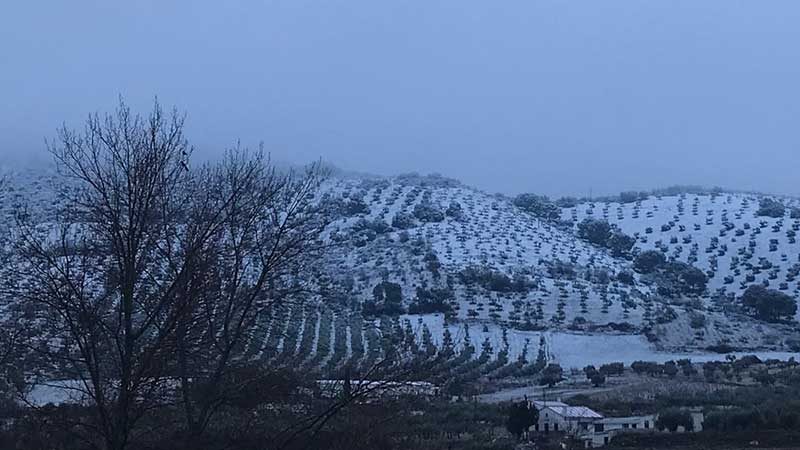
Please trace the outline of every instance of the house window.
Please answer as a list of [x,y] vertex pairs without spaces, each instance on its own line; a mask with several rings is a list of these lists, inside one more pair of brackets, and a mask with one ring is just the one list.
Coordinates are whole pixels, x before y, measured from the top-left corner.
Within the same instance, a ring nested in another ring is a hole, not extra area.
[[535,427],[535,431],[537,431],[538,433],[539,429],[539,425],[538,423],[533,427]]
[[547,423],[544,424],[544,429],[545,433],[549,432],[549,424]]
[[625,423],[627,424],[623,424],[623,428],[625,429],[629,428],[629,424]]
[[606,446],[609,442],[609,437],[607,436],[605,437],[604,438],[604,443]]
[[644,424],[644,428],[647,429],[649,428],[649,421],[645,421]]
[[604,432],[604,424],[595,424],[595,431],[596,433],[600,433]]
[[637,423],[636,425],[635,423],[630,426],[634,429],[638,428],[637,427]]
[[559,428],[558,423],[555,423],[554,426],[554,431],[558,431]]

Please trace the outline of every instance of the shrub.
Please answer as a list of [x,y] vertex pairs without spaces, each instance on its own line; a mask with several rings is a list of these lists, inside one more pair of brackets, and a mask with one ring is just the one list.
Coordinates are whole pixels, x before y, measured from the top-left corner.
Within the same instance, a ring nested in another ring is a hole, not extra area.
[[646,199],[648,195],[647,193],[634,191],[626,191],[619,194],[619,199],[620,203],[633,203],[637,201]]
[[552,387],[556,384],[564,380],[563,374],[563,370],[560,365],[556,364],[549,364],[542,372],[539,382],[540,385]]
[[392,223],[392,227],[403,230],[414,227],[416,224],[414,217],[406,213],[398,212],[393,218]]
[[429,204],[425,203],[420,203],[415,206],[413,213],[414,217],[418,219],[423,222],[442,222],[446,216],[441,211]]
[[673,361],[669,361],[663,364],[663,373],[669,377],[671,378],[675,377],[678,373],[679,371],[677,366]]
[[589,218],[587,218],[578,224],[578,236],[597,246],[605,247],[612,231],[612,226],[607,221]]
[[664,366],[654,362],[646,361],[636,361],[630,365],[634,372],[638,374],[646,374],[651,376],[655,376],[664,373]]
[[634,275],[631,272],[627,271],[621,271],[617,276],[617,280],[621,283],[628,285],[634,285],[635,283]]
[[409,314],[449,313],[453,310],[449,303],[454,297],[453,291],[447,289],[439,289],[433,288],[429,290],[424,288],[418,287],[416,293],[416,298],[409,306],[408,310]]
[[545,220],[558,220],[561,212],[558,206],[552,203],[549,198],[545,196],[541,196],[529,193],[521,194],[514,198],[513,204],[519,208],[533,215],[538,218]]
[[445,213],[446,216],[451,217],[459,221],[463,216],[463,211],[460,203],[456,201],[452,201],[446,210]]
[[666,263],[666,257],[662,252],[654,250],[648,250],[637,255],[634,261],[634,268],[637,272],[646,274],[651,273]]
[[656,422],[656,428],[660,430],[667,430],[671,432],[676,432],[681,425],[686,431],[692,431],[694,428],[694,423],[691,414],[687,411],[676,409],[669,409],[660,413]]
[[674,261],[666,263],[662,266],[657,279],[658,293],[667,297],[674,297],[682,295],[700,295],[705,292],[708,280],[706,273],[689,264],[681,262]]
[[513,281],[509,276],[490,267],[484,266],[468,266],[459,273],[459,277],[464,284],[477,284],[488,290],[498,292],[526,292],[531,284],[523,277],[515,276]]
[[728,344],[724,343],[719,344],[711,345],[705,348],[708,351],[723,354],[731,353],[736,351],[736,348]]
[[768,198],[762,198],[759,203],[759,208],[756,213],[757,216],[769,217],[774,218],[779,218],[784,217],[786,208],[784,204],[776,200]]
[[620,257],[628,255],[636,240],[632,237],[625,234],[605,220],[587,218],[578,224],[578,236],[593,244],[610,250],[613,256]]
[[572,263],[559,260],[560,259],[556,259],[549,262],[547,269],[548,273],[551,278],[565,280],[575,280],[577,273],[576,275],[575,267]]
[[539,418],[539,413],[537,407],[531,407],[527,401],[522,401],[524,402],[515,403],[510,407],[506,424],[506,429],[513,435],[519,439],[525,431],[538,422]]
[[609,376],[618,375],[622,375],[624,372],[624,364],[620,362],[612,363],[602,365],[599,369],[599,372],[605,375]]
[[614,257],[622,257],[628,255],[636,242],[636,239],[619,231],[613,231],[608,238],[606,244]]
[[694,314],[692,314],[690,318],[690,326],[695,329],[697,329],[704,328],[706,324],[706,319],[705,315],[698,313]]
[[761,285],[752,285],[745,290],[740,299],[743,306],[748,309],[755,318],[766,321],[771,322],[779,321],[784,318],[792,318],[796,312],[797,308],[796,302],[794,298],[780,291],[768,289]]
[[353,231],[356,232],[367,230],[374,232],[376,234],[383,234],[391,231],[391,227],[383,220],[379,218],[375,218],[374,220],[370,221],[362,218],[357,221],[353,226]]
[[362,309],[362,314],[369,316],[373,316],[383,314],[393,316],[403,314],[404,310],[402,304],[402,291],[400,285],[392,282],[384,281],[373,287],[373,300],[364,302]]
[[343,212],[348,216],[352,216],[362,214],[369,214],[370,210],[364,200],[360,198],[353,198],[351,197],[343,202]]
[[579,200],[575,197],[565,196],[567,197],[562,197],[556,200],[556,205],[561,208],[569,208],[577,206],[579,204]]

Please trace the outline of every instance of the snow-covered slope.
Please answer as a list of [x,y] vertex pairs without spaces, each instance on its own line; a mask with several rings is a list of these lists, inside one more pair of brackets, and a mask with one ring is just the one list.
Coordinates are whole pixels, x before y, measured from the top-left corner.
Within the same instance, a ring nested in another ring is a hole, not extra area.
[[[244,349],[250,357],[272,359],[333,375],[344,367],[368,367],[390,350],[392,336],[402,340],[413,334],[419,347],[440,347],[450,339],[460,351],[468,341],[475,349],[472,360],[489,350],[493,356],[478,365],[460,360],[448,366],[480,377],[503,372],[499,368],[523,355],[531,362],[539,350],[552,359],[577,362],[581,349],[594,353],[607,342],[618,346],[614,359],[629,346],[639,359],[648,349],[693,352],[724,343],[741,349],[786,350],[788,342],[796,338],[796,326],[760,323],[725,305],[750,284],[763,283],[797,297],[800,247],[794,237],[800,221],[789,216],[791,207],[800,205],[796,199],[781,199],[789,208],[784,218],[755,217],[761,197],[753,194],[690,194],[648,198],[629,203],[584,202],[561,210],[561,221],[541,220],[515,206],[508,197],[491,195],[440,176],[407,175],[389,178],[339,173],[326,183],[320,196],[332,217],[323,237],[328,246],[323,260],[306,282],[319,292],[305,305],[278,309],[263,319],[262,327]],[[637,239],[633,253],[657,248],[671,258],[693,264],[711,275],[708,291],[696,298],[664,299],[638,273],[625,283],[619,274],[633,274],[631,258],[618,258],[576,236],[577,224],[587,217],[606,219]],[[51,175],[30,171],[14,173],[5,192],[0,195],[0,227],[13,225],[14,214],[22,204],[45,219],[54,217],[64,193],[56,193],[49,184]],[[595,353],[593,361],[605,361]]]
[[800,271],[800,245],[795,237],[800,229],[800,217],[792,218],[791,208],[800,206],[798,199],[782,198],[777,200],[788,207],[784,216],[777,218],[757,215],[761,203],[765,196],[750,194],[720,193],[704,195],[689,194],[649,198],[631,203],[584,203],[563,210],[562,217],[576,224],[587,217],[602,218],[620,227],[623,232],[637,237],[636,247],[642,250],[660,249],[670,258],[691,263],[711,275],[709,286],[710,290],[738,294],[751,284],[761,283],[797,296],[800,292],[797,276]]

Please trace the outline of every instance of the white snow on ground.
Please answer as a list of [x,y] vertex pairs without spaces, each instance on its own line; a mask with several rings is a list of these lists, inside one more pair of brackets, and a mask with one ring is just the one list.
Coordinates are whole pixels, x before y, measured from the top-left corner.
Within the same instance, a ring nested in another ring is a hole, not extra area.
[[[553,359],[568,368],[614,361],[663,360],[688,357],[694,360],[721,359],[722,355],[698,353],[661,353],[640,335],[600,334],[577,334],[567,331],[576,318],[595,325],[626,322],[639,327],[646,325],[645,312],[654,314],[661,304],[641,282],[634,289],[612,279],[622,270],[630,270],[631,262],[610,257],[607,252],[578,239],[573,231],[544,223],[515,207],[507,197],[490,195],[440,177],[406,176],[399,177],[335,178],[325,187],[327,195],[339,199],[362,198],[368,210],[338,217],[325,233],[325,240],[336,243],[326,254],[327,266],[320,271],[330,286],[349,285],[340,295],[349,303],[334,305],[346,309],[351,304],[372,298],[372,290],[382,279],[401,285],[405,307],[416,295],[418,288],[453,288],[458,320],[448,326],[455,343],[461,345],[467,323],[472,344],[479,353],[486,338],[496,354],[503,346],[503,324],[532,321],[548,331],[522,331],[507,327],[509,359],[514,361],[528,341],[528,360],[535,358],[543,332]],[[791,271],[800,261],[800,245],[791,233],[800,231],[800,221],[788,215],[781,219],[755,217],[761,195],[723,193],[715,196],[694,194],[656,197],[633,203],[582,203],[562,210],[562,219],[577,223],[587,217],[605,218],[636,238],[638,250],[659,248],[669,256],[714,272],[709,287],[739,295],[749,284],[768,282],[771,286],[797,298],[800,283]],[[679,319],[658,327],[663,348],[704,348],[726,338],[740,348],[778,348],[792,333],[716,310],[707,297],[703,305],[707,328],[695,331],[686,325],[689,311],[675,306]],[[261,337],[263,345],[253,345],[254,357],[272,357],[284,347],[284,332],[297,332],[293,350],[299,352],[305,320],[313,320],[313,350],[301,357],[311,361],[321,340],[330,344],[323,364],[332,358],[337,344],[336,327],[348,314],[337,310],[329,331],[320,336],[320,314],[304,315],[299,320],[275,319]],[[27,202],[45,218],[52,217],[62,196],[52,191],[45,175],[30,173],[13,178],[14,190],[0,194],[0,229],[13,223],[13,209]],[[459,273],[470,265],[484,266],[510,276],[521,272],[536,286],[527,292],[493,292],[460,282]],[[459,218],[449,215],[440,221],[417,220],[406,229],[388,228],[400,212],[412,217],[416,206],[424,205],[442,213],[456,203],[464,213]],[[436,342],[441,342],[444,326],[442,314],[421,316]],[[352,228],[361,220],[386,222],[388,230],[372,235]],[[547,271],[555,259],[574,266],[577,275],[573,280]],[[345,331],[345,359],[352,354],[351,342],[354,334],[364,331],[351,329],[349,322]],[[440,262],[439,274],[435,277],[423,258],[432,252]],[[598,268],[612,277],[604,283],[585,279]],[[421,336],[420,316],[403,316]],[[793,354],[755,352],[759,355],[784,358]],[[762,336],[774,334],[778,343],[771,347]],[[796,199],[781,199],[789,207],[800,205]],[[542,318],[531,318],[540,309]],[[371,348],[364,334],[364,348]]]
[[[667,352],[659,351],[641,335],[609,334],[586,334],[555,331],[535,332],[508,330],[509,348],[509,359],[514,361],[522,350],[526,339],[529,340],[528,353],[529,360],[535,359],[539,348],[540,336],[545,335],[546,349],[553,362],[560,364],[564,368],[582,368],[588,365],[598,365],[615,362],[621,362],[628,366],[633,362],[638,360],[658,362],[681,359],[690,359],[694,362],[725,361],[726,354],[702,352]],[[502,328],[492,324],[485,324],[489,331],[483,331],[484,324],[472,323],[469,327],[470,340],[479,353],[483,339],[488,338],[496,351],[502,347]],[[414,325],[421,318],[431,331],[436,341],[440,342],[444,328],[443,315],[427,315],[425,316],[406,316]],[[738,357],[745,355],[755,355],[762,359],[775,359],[786,360],[793,357],[800,360],[800,353],[765,351],[749,351],[729,354]],[[460,343],[464,337],[463,324],[454,324],[447,327],[451,332],[456,343]]]
[[38,407],[50,404],[56,405],[66,403],[80,403],[86,397],[78,389],[80,381],[70,380],[55,380],[53,381],[34,385],[25,397],[25,403]]

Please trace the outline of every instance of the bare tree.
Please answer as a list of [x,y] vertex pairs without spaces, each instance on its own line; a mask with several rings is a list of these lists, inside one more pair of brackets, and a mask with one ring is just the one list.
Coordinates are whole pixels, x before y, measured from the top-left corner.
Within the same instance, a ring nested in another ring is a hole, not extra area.
[[[282,367],[256,362],[248,348],[262,348],[265,320],[274,308],[315,297],[313,275],[323,248],[321,237],[328,217],[317,194],[326,173],[318,164],[299,170],[279,170],[262,151],[250,152],[237,148],[228,152],[220,163],[190,168],[191,149],[183,135],[184,118],[175,112],[166,115],[157,103],[147,118],[134,115],[123,102],[113,116],[90,116],[82,133],[62,128],[50,148],[61,174],[68,200],[58,217],[44,222],[20,210],[14,238],[16,260],[7,286],[17,302],[36,307],[22,315],[29,330],[36,330],[40,339],[27,347],[41,358],[40,377],[73,392],[92,411],[90,417],[79,417],[67,427],[94,449],[120,450],[138,442],[165,418],[180,417],[180,424],[164,423],[166,431],[179,429],[187,447],[201,445],[210,423],[228,406],[245,404],[253,389],[262,390]],[[413,355],[390,355],[367,371],[346,396],[331,403],[318,404],[276,436],[284,447],[307,432],[320,433],[342,409],[375,392],[396,388],[398,381],[413,379],[422,366],[410,363]]]
[[[251,370],[253,362],[244,349],[246,344],[260,345],[259,324],[272,307],[297,300],[296,292],[304,287],[300,280],[308,277],[308,265],[315,262],[321,248],[320,235],[326,224],[315,195],[323,174],[317,164],[301,172],[277,170],[260,151],[253,154],[235,149],[227,154],[222,164],[201,176],[203,189],[213,197],[231,200],[220,205],[223,226],[211,237],[180,294],[188,306],[181,317],[176,334],[177,364],[187,435],[190,443],[202,435],[215,413],[233,399],[245,395],[268,374],[269,370]],[[193,228],[204,229],[205,217],[198,215],[188,220]]]
[[[61,173],[74,194],[55,225],[47,226],[31,222],[26,214],[19,214],[16,241],[23,261],[14,269],[19,281],[14,292],[18,299],[42,306],[37,320],[48,333],[46,344],[37,347],[51,365],[47,376],[72,380],[70,385],[91,407],[94,417],[76,427],[94,448],[124,449],[137,435],[137,425],[146,414],[171,402],[175,373],[170,371],[180,336],[185,336],[188,316],[192,326],[199,324],[197,312],[204,307],[210,324],[222,315],[241,329],[251,325],[249,312],[237,313],[231,307],[192,296],[201,276],[225,272],[216,266],[225,255],[221,248],[239,227],[251,226],[241,221],[267,219],[259,215],[241,216],[240,209],[252,208],[265,198],[253,185],[252,171],[262,163],[249,163],[234,157],[221,169],[189,170],[188,160],[191,150],[183,134],[184,118],[175,112],[166,116],[157,103],[147,119],[133,114],[122,101],[115,114],[104,117],[90,116],[81,134],[62,127],[57,140],[49,146]],[[240,259],[242,273],[249,271],[250,260]],[[274,210],[275,217],[286,217],[285,211]],[[205,329],[201,332],[215,334],[217,330]]]

